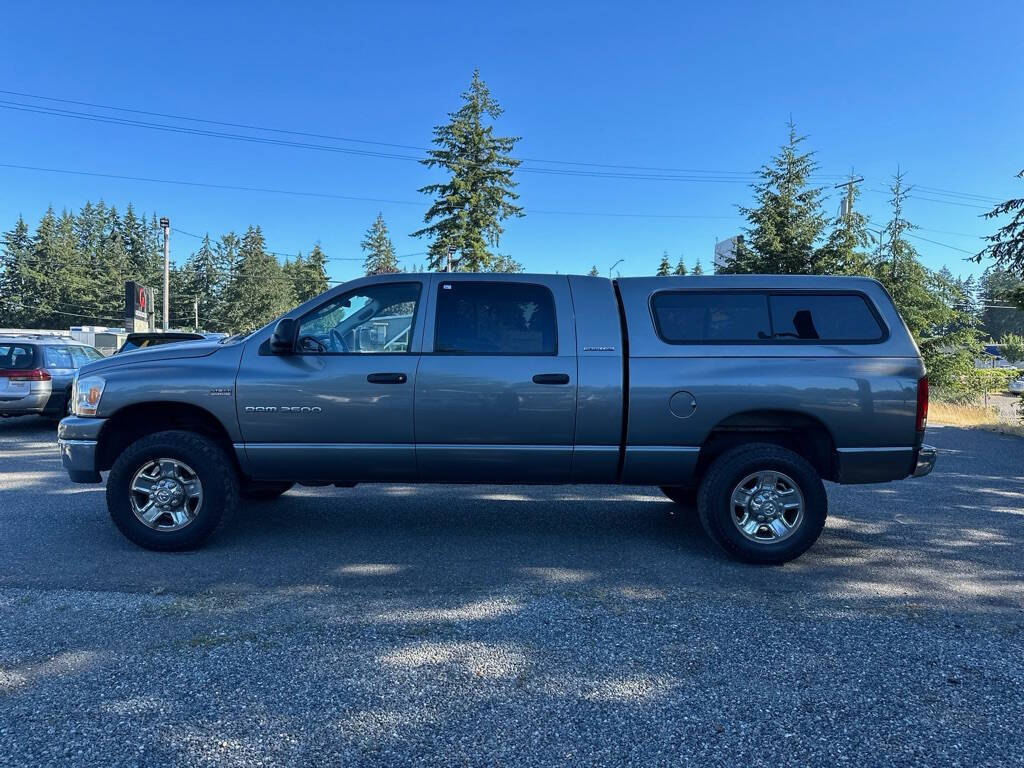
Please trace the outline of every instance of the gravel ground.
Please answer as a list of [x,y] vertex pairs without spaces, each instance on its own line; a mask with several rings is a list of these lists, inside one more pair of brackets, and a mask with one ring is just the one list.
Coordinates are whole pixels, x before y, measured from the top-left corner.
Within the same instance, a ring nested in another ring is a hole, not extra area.
[[832,514],[821,541],[799,561],[777,569],[746,566],[726,560],[708,545],[689,512],[672,519],[672,504],[649,488],[359,486],[355,489],[297,489],[276,502],[252,504],[199,553],[157,554],[137,549],[118,534],[107,518],[100,486],[72,486],[60,470],[52,428],[32,420],[0,422],[0,766],[223,765],[823,765],[1020,765],[1024,748],[1024,440],[946,427],[930,429],[929,441],[941,447],[938,467],[930,478],[876,486],[828,487]]

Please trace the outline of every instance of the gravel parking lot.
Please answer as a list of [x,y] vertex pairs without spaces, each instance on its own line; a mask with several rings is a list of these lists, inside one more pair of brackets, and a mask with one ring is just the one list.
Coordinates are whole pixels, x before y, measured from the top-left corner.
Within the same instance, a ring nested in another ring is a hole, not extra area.
[[201,552],[160,555],[135,548],[108,521],[101,486],[73,486],[61,471],[52,426],[31,419],[0,422],[0,765],[27,765],[616,765],[1021,765],[1024,742],[1024,440],[988,433],[934,426],[928,440],[941,448],[938,467],[930,478],[876,486],[830,487],[831,518],[820,542],[803,558],[782,568],[751,567],[728,561],[709,546],[692,515],[671,518],[672,504],[651,488],[361,486],[355,489],[297,489],[274,503],[252,503]]

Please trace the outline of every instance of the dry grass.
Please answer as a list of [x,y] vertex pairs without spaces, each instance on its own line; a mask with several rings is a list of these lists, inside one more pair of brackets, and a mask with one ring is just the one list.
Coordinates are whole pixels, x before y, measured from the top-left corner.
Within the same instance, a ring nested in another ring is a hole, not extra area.
[[997,409],[978,405],[960,405],[934,401],[929,404],[929,422],[962,427],[979,428],[1024,437],[1024,425],[1008,421],[1002,417]]

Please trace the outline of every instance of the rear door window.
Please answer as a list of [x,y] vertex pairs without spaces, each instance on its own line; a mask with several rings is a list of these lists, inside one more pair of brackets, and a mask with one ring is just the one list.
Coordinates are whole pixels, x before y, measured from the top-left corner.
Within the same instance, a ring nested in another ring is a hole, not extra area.
[[0,344],[0,369],[7,370],[27,370],[35,367],[35,349],[33,345],[15,344]]
[[48,346],[44,348],[45,350],[45,363],[47,368],[62,369],[71,369],[76,367],[72,355],[70,348],[65,346]]
[[769,299],[774,338],[780,340],[818,341],[831,343],[880,341],[884,336],[884,330],[864,297],[858,294],[795,294],[772,294]]
[[542,285],[513,282],[478,282],[442,281],[438,288],[434,351],[439,353],[477,355],[557,355],[557,330],[554,299],[550,290]]
[[660,337],[670,343],[740,342],[755,342],[772,338],[766,294],[757,293],[693,291],[689,292],[660,292],[653,297],[652,306],[657,330]]
[[103,358],[100,352],[89,347],[72,347],[71,350],[72,357],[76,368],[83,366],[95,360]]

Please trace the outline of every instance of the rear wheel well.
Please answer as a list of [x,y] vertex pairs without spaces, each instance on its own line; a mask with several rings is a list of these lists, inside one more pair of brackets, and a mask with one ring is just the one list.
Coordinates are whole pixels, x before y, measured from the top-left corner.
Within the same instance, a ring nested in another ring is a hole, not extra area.
[[823,480],[836,480],[835,441],[826,426],[814,417],[797,412],[779,411],[752,411],[731,416],[714,427],[703,444],[698,459],[697,476],[701,477],[716,458],[734,447],[752,442],[771,443],[794,451],[811,463]]
[[101,430],[98,441],[97,469],[101,471],[109,470],[122,451],[135,441],[150,434],[167,430],[186,430],[207,436],[216,442],[225,452],[238,470],[238,465],[231,439],[221,422],[209,411],[191,404],[174,402],[150,402],[126,406],[109,417]]

